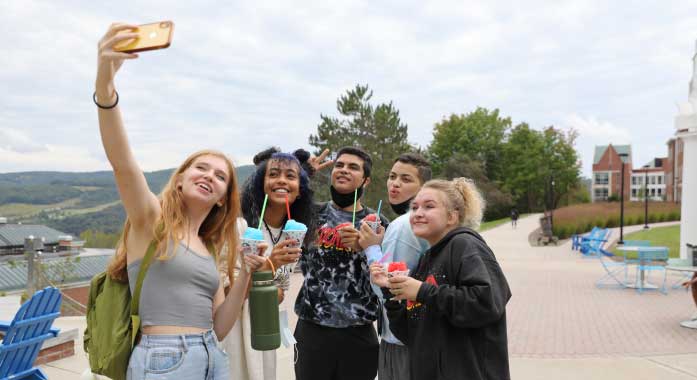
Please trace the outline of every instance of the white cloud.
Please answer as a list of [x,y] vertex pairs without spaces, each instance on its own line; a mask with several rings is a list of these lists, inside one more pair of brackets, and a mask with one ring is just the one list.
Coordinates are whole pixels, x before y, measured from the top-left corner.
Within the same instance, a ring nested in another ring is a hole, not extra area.
[[61,145],[59,146],[50,145],[46,145],[44,150],[30,151],[26,151],[8,150],[0,145],[0,160],[4,169],[8,172],[15,172],[44,170],[49,171],[91,171],[102,170],[106,167],[105,162],[97,159],[85,147]]
[[28,136],[20,131],[8,128],[0,128],[0,148],[9,151],[20,153],[28,153],[45,151],[46,147],[34,141]]
[[[433,124],[451,113],[468,113],[478,106],[500,109],[502,114],[538,128],[549,125],[572,126],[580,132],[578,147],[585,164],[594,144],[634,142],[635,161],[651,159],[648,152],[660,152],[671,135],[675,101],[684,101],[692,67],[695,3],[685,0],[670,4],[652,0],[639,7],[585,0],[533,1],[513,5],[509,2],[416,1],[286,2],[277,1],[176,3],[162,1],[105,3],[33,1],[1,3],[0,24],[8,41],[0,65],[0,148],[15,161],[0,159],[0,172],[43,169],[88,170],[108,168],[99,139],[95,108],[90,99],[94,84],[97,42],[112,20],[144,22],[170,18],[176,24],[173,44],[168,50],[142,53],[138,60],[126,62],[116,78],[127,131],[137,158],[146,171],[176,166],[191,152],[206,146],[223,150],[245,165],[258,150],[274,144],[288,150],[307,146],[307,137],[316,131],[320,113],[334,115],[336,99],[355,84],[370,84],[376,101],[393,102],[409,127],[410,140],[424,147],[430,142]],[[59,154],[78,151],[80,159],[62,159]]]
[[631,134],[629,130],[625,128],[619,127],[608,121],[600,121],[594,117],[585,117],[575,114],[571,114],[566,118],[565,123],[568,126],[576,130],[582,136],[595,140],[599,140],[611,142],[615,141],[617,143],[622,144],[627,142],[631,139]]

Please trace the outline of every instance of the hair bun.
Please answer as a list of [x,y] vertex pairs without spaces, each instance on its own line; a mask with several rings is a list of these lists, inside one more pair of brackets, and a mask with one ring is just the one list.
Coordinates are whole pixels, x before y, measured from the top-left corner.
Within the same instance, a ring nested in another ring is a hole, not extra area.
[[265,150],[258,153],[254,156],[253,160],[254,166],[258,165],[264,161],[269,159],[274,153],[279,153],[281,150],[277,147],[270,147]]
[[307,151],[303,149],[297,149],[297,150],[293,152],[293,156],[295,156],[301,164],[306,163],[309,159],[311,156],[310,152]]

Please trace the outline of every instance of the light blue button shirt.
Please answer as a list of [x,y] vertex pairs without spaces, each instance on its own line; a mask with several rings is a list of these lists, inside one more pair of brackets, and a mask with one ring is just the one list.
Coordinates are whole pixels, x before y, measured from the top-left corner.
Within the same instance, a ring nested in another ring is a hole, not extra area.
[[[409,212],[397,218],[389,224],[387,229],[381,246],[375,245],[367,248],[365,251],[369,264],[373,262],[378,261],[385,255],[391,255],[391,258],[386,258],[385,262],[400,261],[405,262],[411,273],[415,270],[420,258],[426,251],[429,247],[429,243],[423,239],[415,237],[409,222]],[[382,313],[383,322],[381,335],[382,339],[389,343],[396,344],[402,344],[391,332],[389,328],[389,321],[387,318],[386,313]],[[380,298],[381,302],[384,302],[381,290],[375,285],[371,284],[375,292]]]

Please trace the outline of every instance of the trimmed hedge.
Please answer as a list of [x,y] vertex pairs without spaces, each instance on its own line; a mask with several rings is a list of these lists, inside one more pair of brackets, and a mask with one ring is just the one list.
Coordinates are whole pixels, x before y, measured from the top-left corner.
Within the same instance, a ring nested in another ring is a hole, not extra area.
[[[620,202],[598,202],[589,204],[579,204],[554,210],[553,231],[554,235],[561,239],[567,238],[574,234],[588,233],[593,227],[608,228],[620,227]],[[680,204],[669,202],[649,202],[648,211],[648,223],[653,223],[680,220]],[[644,202],[625,202],[624,213],[624,226],[644,224]]]

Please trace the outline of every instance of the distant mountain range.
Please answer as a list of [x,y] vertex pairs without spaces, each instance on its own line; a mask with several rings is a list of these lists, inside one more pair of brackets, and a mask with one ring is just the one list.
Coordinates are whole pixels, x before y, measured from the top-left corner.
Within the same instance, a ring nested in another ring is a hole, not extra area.
[[[110,233],[119,232],[125,219],[125,213],[119,199],[112,171],[99,171],[97,172],[25,172],[0,174],[0,217],[6,217],[10,223],[32,223],[43,224],[75,236],[88,229]],[[158,193],[166,183],[174,169],[167,169],[153,172],[146,172],[145,176],[152,191]],[[254,169],[253,165],[237,166],[238,182],[243,183]]]

